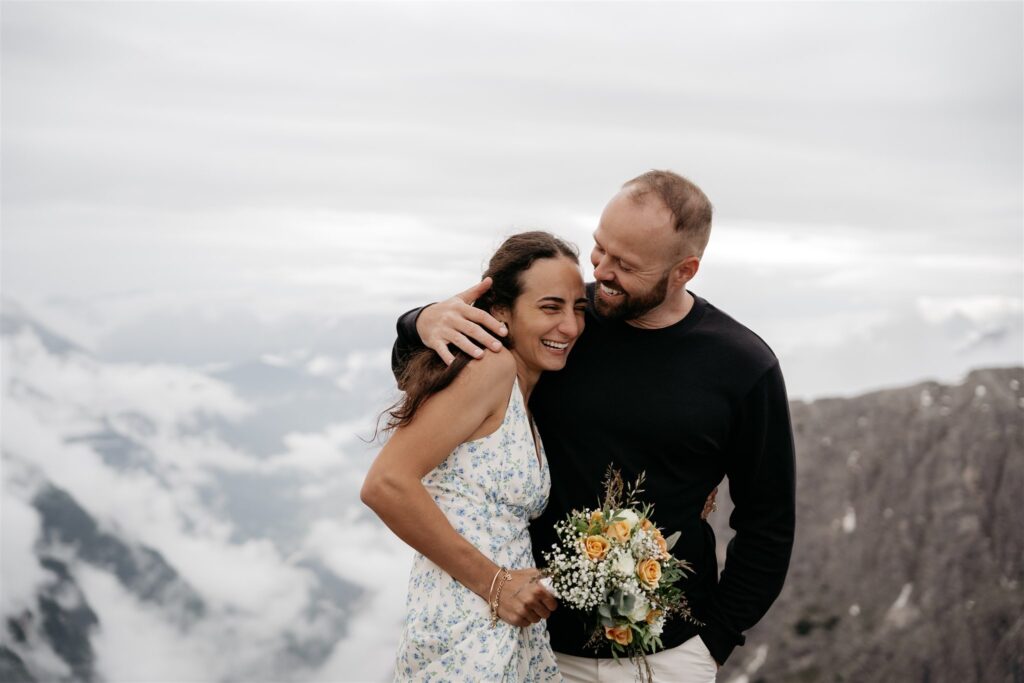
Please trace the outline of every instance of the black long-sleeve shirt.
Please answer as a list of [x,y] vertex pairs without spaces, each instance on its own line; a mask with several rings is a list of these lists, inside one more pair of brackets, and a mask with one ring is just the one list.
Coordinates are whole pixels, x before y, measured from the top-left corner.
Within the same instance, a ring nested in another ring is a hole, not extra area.
[[[548,455],[552,484],[546,511],[530,525],[537,566],[544,566],[542,553],[557,541],[553,526],[572,510],[597,506],[603,493],[602,482],[608,465],[612,462],[629,482],[643,470],[647,478],[641,498],[654,504],[653,521],[667,533],[682,532],[673,554],[691,564],[695,571],[682,583],[699,626],[677,618],[667,622],[661,641],[670,648],[699,633],[716,660],[722,664],[779,595],[788,567],[794,532],[794,447],[785,386],[776,356],[758,336],[703,299],[695,296],[695,305],[681,321],[666,328],[649,330],[603,319],[588,306],[585,328],[562,371],[543,373],[529,402]],[[727,476],[735,508],[729,522],[734,531],[722,576],[718,577],[713,529],[700,517],[706,497]],[[590,635],[578,614],[563,607],[547,620],[552,646],[558,652],[580,656],[610,656],[608,649],[596,651],[583,647]],[[414,328],[419,309],[400,317],[393,359],[396,371],[407,353],[422,346]]]

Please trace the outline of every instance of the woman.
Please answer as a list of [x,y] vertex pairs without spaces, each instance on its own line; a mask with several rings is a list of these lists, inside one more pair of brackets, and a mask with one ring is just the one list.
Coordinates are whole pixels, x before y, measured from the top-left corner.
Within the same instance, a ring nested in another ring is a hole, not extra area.
[[543,449],[526,406],[542,371],[561,369],[582,328],[586,301],[576,248],[545,232],[527,232],[508,238],[495,253],[484,276],[493,279],[491,289],[475,304],[506,324],[505,349],[472,362],[461,352],[448,367],[429,349],[411,359],[400,383],[406,394],[390,413],[393,433],[369,470],[360,496],[397,535],[418,551],[409,583],[407,622],[399,645],[396,680],[561,681],[542,620],[557,606],[553,598],[537,581],[540,572],[533,566],[528,523],[545,508],[550,481]]

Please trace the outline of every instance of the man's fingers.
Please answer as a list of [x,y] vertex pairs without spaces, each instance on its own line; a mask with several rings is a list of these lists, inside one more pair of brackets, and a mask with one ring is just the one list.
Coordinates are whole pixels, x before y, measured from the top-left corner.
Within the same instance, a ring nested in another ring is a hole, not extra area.
[[492,283],[492,279],[490,277],[486,277],[480,282],[476,284],[464,291],[456,295],[466,303],[470,305],[491,287]]
[[457,335],[447,343],[452,344],[474,358],[478,358],[483,355],[484,351],[466,337],[462,335]]
[[488,312],[478,308],[472,307],[465,311],[465,318],[474,322],[499,336],[507,336],[507,329],[505,324],[495,318]]
[[[502,348],[502,344],[476,323],[463,319],[454,322],[454,328],[464,336],[473,339],[494,351],[498,351]],[[474,345],[474,348],[480,349]]]
[[430,347],[434,350],[446,365],[451,365],[454,359],[454,355],[449,351],[445,343],[441,342]]

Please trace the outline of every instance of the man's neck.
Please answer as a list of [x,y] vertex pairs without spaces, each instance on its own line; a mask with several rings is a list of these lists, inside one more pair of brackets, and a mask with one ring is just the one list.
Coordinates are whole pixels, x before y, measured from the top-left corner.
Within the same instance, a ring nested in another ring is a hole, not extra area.
[[659,329],[671,326],[682,320],[692,309],[694,305],[694,297],[684,288],[675,294],[666,298],[666,300],[640,317],[626,321],[629,325],[642,329]]

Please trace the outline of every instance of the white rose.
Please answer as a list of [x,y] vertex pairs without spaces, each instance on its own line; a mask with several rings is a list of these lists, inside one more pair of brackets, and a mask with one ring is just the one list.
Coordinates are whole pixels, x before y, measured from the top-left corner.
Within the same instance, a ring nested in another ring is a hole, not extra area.
[[637,598],[633,608],[626,616],[633,622],[641,622],[645,621],[646,617],[650,610],[650,604],[643,596],[637,596]]
[[617,551],[612,567],[616,572],[624,576],[632,576],[636,566],[635,561],[630,552],[625,549]]
[[615,512],[614,518],[617,520],[626,522],[631,531],[639,522],[639,518],[637,514],[631,510],[626,509]]

